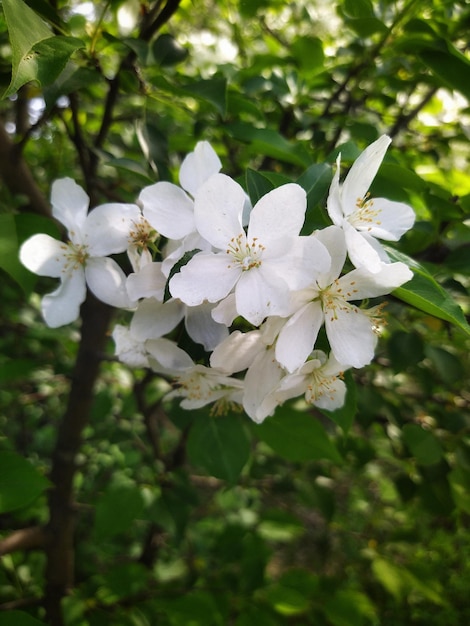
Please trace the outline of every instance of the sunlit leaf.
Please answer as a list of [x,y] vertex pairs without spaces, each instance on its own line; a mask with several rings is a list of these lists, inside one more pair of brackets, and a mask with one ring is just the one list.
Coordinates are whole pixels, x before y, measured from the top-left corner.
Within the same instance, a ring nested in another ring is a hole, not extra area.
[[290,142],[275,130],[269,129],[256,128],[249,124],[242,122],[233,122],[226,125],[226,129],[234,138],[249,144],[253,152],[259,154],[274,158],[303,167],[307,167],[311,162],[311,157],[307,151],[298,143]]
[[36,80],[42,85],[47,85],[52,83],[62,71],[71,55],[79,48],[84,46],[83,42],[79,39],[63,36],[52,36],[52,33],[40,17],[21,0],[4,0],[3,6],[12,48],[12,78],[10,84],[3,97],[9,96],[16,92],[21,86],[30,81]]
[[225,116],[227,107],[227,82],[225,78],[214,77],[209,79],[197,80],[180,86],[180,89],[184,92],[197,98],[211,103],[216,108],[220,115]]
[[449,322],[455,325],[466,333],[470,335],[470,327],[466,320],[462,310],[451,296],[442,288],[428,271],[422,266],[402,253],[387,247],[387,251],[393,260],[407,263],[413,271],[413,278],[404,285],[393,292],[396,297],[424,312]]

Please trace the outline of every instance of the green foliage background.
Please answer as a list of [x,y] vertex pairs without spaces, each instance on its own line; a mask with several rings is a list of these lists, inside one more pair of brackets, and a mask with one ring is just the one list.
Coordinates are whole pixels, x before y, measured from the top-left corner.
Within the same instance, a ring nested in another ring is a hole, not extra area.
[[[3,0],[0,18],[0,176],[1,351],[0,362],[0,625],[134,626],[274,626],[284,624],[339,626],[466,626],[470,621],[470,466],[469,365],[470,181],[469,169],[470,11],[467,1],[438,0],[301,0],[153,1]],[[239,413],[216,418],[205,410],[190,413],[162,403],[165,385],[142,372],[131,373],[113,360],[113,346],[105,336],[109,313],[88,302],[81,323],[55,330],[46,328],[39,314],[39,296],[51,290],[52,281],[31,276],[16,260],[19,244],[34,232],[60,233],[49,216],[48,197],[52,180],[70,175],[86,188],[93,202],[134,201],[141,186],[160,180],[176,181],[180,162],[200,138],[209,140],[223,160],[223,171],[240,179],[253,199],[286,180],[299,180],[309,192],[308,228],[327,224],[323,205],[337,152],[349,165],[365,146],[386,131],[394,141],[371,191],[413,205],[418,223],[392,253],[414,258],[415,279],[388,298],[388,322],[372,365],[349,376],[346,408],[328,416],[288,404],[259,427]],[[76,389],[87,359],[101,369],[86,393]],[[92,328],[104,341],[91,356],[83,350]]]

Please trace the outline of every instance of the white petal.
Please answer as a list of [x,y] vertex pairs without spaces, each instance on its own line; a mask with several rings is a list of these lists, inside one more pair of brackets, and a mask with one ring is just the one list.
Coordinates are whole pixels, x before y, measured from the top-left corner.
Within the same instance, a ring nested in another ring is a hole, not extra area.
[[376,246],[371,245],[368,240],[358,231],[354,228],[345,220],[343,223],[344,233],[349,257],[354,266],[358,268],[365,267],[371,272],[378,272],[382,265],[381,255],[377,251]]
[[226,253],[216,254],[199,253],[192,258],[187,265],[183,266],[180,272],[175,274],[170,281],[170,291],[173,296],[181,300],[190,306],[201,305],[205,299],[211,302],[217,302],[225,297],[231,291],[242,271],[237,268],[229,268]]
[[185,324],[186,330],[193,341],[203,345],[206,351],[212,351],[222,341],[228,336],[228,328],[223,324],[216,322],[212,316],[213,304],[208,303],[204,303],[196,307],[186,307]]
[[173,240],[169,240],[166,245],[164,251],[164,258],[162,264],[162,270],[167,278],[174,264],[183,257],[186,252],[196,250],[211,252],[213,248],[196,230],[188,235],[182,240],[177,241]]
[[90,289],[96,297],[105,303],[118,308],[131,308],[135,304],[130,299],[127,293],[126,284],[126,276],[118,264],[112,259],[108,257],[95,257],[87,260],[85,268],[86,281]]
[[168,182],[162,181],[144,188],[139,195],[139,200],[143,208],[143,214],[145,218],[156,231],[171,239],[181,239],[190,233],[195,230],[193,202],[183,190],[177,186]]
[[343,229],[337,226],[333,225],[317,231],[312,235],[317,239],[325,246],[330,256],[331,262],[330,268],[325,272],[325,276],[321,280],[321,284],[326,286],[332,283],[342,272],[346,258],[347,251],[345,237]]
[[153,298],[141,300],[133,316],[130,327],[132,333],[135,338],[140,341],[159,338],[165,335],[174,329],[183,318],[184,312],[184,305],[179,301],[173,299],[163,303],[159,302]]
[[89,198],[85,191],[72,179],[67,177],[54,181],[51,191],[52,214],[58,220],[67,228],[70,238],[75,242],[80,242],[79,236],[87,215],[89,204]]
[[262,333],[258,330],[243,333],[239,330],[235,330],[221,343],[215,348],[211,355],[210,360],[211,367],[214,367],[231,374],[235,372],[239,372],[244,370],[251,366],[258,354],[266,349],[266,347],[262,339]]
[[163,338],[148,340],[145,344],[147,351],[156,362],[151,363],[153,371],[173,373],[184,371],[194,366],[194,363],[187,353],[176,345],[173,341]]
[[231,293],[217,304],[217,305],[212,311],[212,316],[215,321],[226,326],[226,327],[230,327],[235,319],[238,315],[236,308],[236,301],[235,294]]
[[377,337],[372,328],[371,320],[363,313],[355,307],[349,308],[341,308],[337,307],[334,316],[330,315],[328,311],[325,314],[325,324],[327,336],[333,353],[335,357],[339,362],[351,367],[360,368],[370,363],[374,356],[374,352],[377,341]]
[[158,300],[163,301],[165,287],[167,278],[162,271],[162,263],[158,262],[152,262],[142,267],[139,272],[133,273],[128,276],[126,284],[128,295],[131,300],[136,301],[142,298],[154,298]]
[[312,402],[315,406],[329,411],[333,411],[339,409],[344,405],[347,388],[343,380],[338,377],[334,378],[329,378],[327,384],[327,389]]
[[78,268],[75,272],[65,278],[57,290],[43,297],[41,305],[43,316],[48,326],[54,328],[68,324],[74,321],[79,317],[80,311],[80,306],[86,298],[86,287],[84,273],[82,268]]
[[344,217],[342,208],[339,178],[340,178],[340,161],[341,155],[339,154],[336,161],[336,169],[331,183],[327,200],[327,211],[334,225],[340,226]]
[[245,375],[244,388],[243,405],[246,412],[251,419],[257,423],[261,423],[267,416],[273,413],[277,403],[271,394],[276,388],[283,375],[283,370],[277,362],[272,350],[266,350],[258,355],[254,362]]
[[231,239],[243,233],[242,222],[242,213],[244,208],[246,195],[242,187],[228,176],[221,174],[214,174],[198,190],[195,199],[194,212],[197,230],[207,241],[217,248],[225,251]]
[[354,270],[339,279],[338,284],[342,291],[346,300],[360,300],[366,298],[371,298],[387,294],[397,288],[411,279],[413,274],[406,264],[398,262],[386,264],[382,263],[379,271],[375,273],[370,272],[364,268]]
[[235,288],[236,306],[238,313],[251,323],[256,326],[260,325],[263,319],[271,315],[277,315],[282,316],[288,314],[290,302],[288,296],[289,290],[285,282],[275,277],[271,280],[259,270],[262,268],[254,268],[248,271],[243,272]]
[[380,198],[375,198],[370,202],[373,202],[373,209],[378,211],[377,219],[371,223],[365,223],[364,226],[360,226],[356,223],[356,227],[360,230],[364,230],[374,237],[389,241],[398,241],[404,233],[408,231],[413,226],[415,219],[415,213],[411,207],[403,203]]
[[137,341],[132,335],[129,328],[118,324],[113,329],[112,335],[115,345],[115,353],[119,360],[130,367],[137,368],[144,368],[149,366],[149,362],[146,349],[143,343]]
[[357,201],[363,199],[376,175],[392,139],[383,134],[380,138],[368,146],[355,161],[349,171],[343,184],[341,192],[343,207],[343,212],[345,216],[349,215],[355,210]]
[[276,344],[276,358],[289,372],[293,372],[301,366],[306,360],[312,351],[320,329],[323,323],[324,316],[319,302],[312,302],[306,305],[290,318],[280,332]]
[[141,213],[139,207],[133,204],[113,203],[101,205],[95,208],[88,214],[82,231],[88,243],[91,255],[94,256],[106,256],[112,254],[116,254],[125,251],[129,245],[132,231],[141,219]]
[[264,244],[273,239],[290,235],[297,236],[302,228],[304,222],[307,203],[305,190],[295,183],[289,183],[272,190],[261,198],[252,209],[248,229],[248,239],[257,238]]
[[59,277],[64,273],[67,262],[67,252],[70,250],[66,244],[45,234],[38,234],[32,236],[22,244],[19,253],[19,257],[22,264],[30,271],[41,276]]
[[311,285],[320,274],[324,274],[329,271],[331,264],[331,258],[326,248],[319,239],[311,236],[305,237],[299,236],[295,237],[289,237],[285,239],[289,244],[285,253],[277,255],[272,259],[273,250],[276,242],[271,242],[268,249],[263,257],[262,269],[263,273],[269,271],[273,275],[283,280],[288,287],[286,292],[302,289]]
[[179,175],[179,180],[182,187],[194,197],[196,192],[208,178],[214,174],[219,172],[222,166],[221,161],[210,144],[206,141],[198,142],[193,152],[188,154],[181,164]]

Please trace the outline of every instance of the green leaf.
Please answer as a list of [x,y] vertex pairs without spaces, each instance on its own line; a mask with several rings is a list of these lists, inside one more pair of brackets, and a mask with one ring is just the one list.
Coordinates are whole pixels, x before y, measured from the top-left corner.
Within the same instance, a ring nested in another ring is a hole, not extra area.
[[416,424],[406,424],[403,428],[403,438],[407,446],[420,465],[431,465],[437,463],[442,458],[443,452],[440,444],[433,434]]
[[329,221],[323,205],[323,201],[328,191],[332,178],[333,173],[330,165],[326,163],[321,163],[317,164],[313,164],[295,181],[307,192],[307,208],[304,226],[301,234],[311,234],[315,229],[324,227]]
[[296,181],[306,191],[309,204],[314,206],[322,201],[327,192],[331,182],[333,174],[331,166],[327,163],[311,164],[307,169]]
[[52,84],[62,71],[70,57],[78,48],[84,47],[84,43],[79,39],[63,36],[53,36],[51,31],[37,14],[21,0],[3,0],[3,8],[8,29],[12,51],[12,76],[10,84],[3,96],[4,98],[12,95],[23,85],[33,80],[37,80],[41,85]]
[[361,592],[350,589],[340,589],[334,593],[333,597],[329,598],[326,602],[325,607],[325,613],[332,625],[337,626],[363,626],[365,619],[376,622],[377,617],[375,608],[368,596]]
[[450,485],[452,496],[457,507],[466,513],[470,515],[470,474],[459,467],[457,467],[448,473],[448,480]]
[[25,293],[29,293],[32,289],[36,280],[32,274],[24,268],[20,262],[18,256],[18,246],[15,218],[13,214],[4,214],[0,216],[0,268],[7,272],[21,287]]
[[198,80],[181,86],[181,88],[185,93],[208,102],[212,104],[223,117],[226,115],[227,105],[227,80],[224,78],[215,77],[210,79]]
[[441,83],[451,89],[455,89],[459,91],[468,99],[470,99],[470,61],[460,52],[453,46],[451,42],[445,41],[448,51],[433,49],[424,50],[419,55],[424,64],[428,67],[433,74],[438,77]]
[[222,616],[213,595],[206,591],[202,590],[191,590],[183,595],[159,599],[158,606],[158,611],[163,611],[165,619],[165,623],[171,626],[213,626],[222,624]]
[[46,626],[45,622],[40,621],[36,619],[29,614],[21,611],[12,610],[10,611],[4,611],[0,613],[0,622],[1,626]]
[[68,25],[61,18],[57,10],[52,7],[48,0],[25,0],[28,6],[45,20],[49,22],[57,28],[63,32],[67,32]]
[[255,435],[270,446],[279,455],[291,461],[300,462],[322,459],[327,459],[340,464],[342,459],[335,445],[326,433],[324,428],[318,420],[309,413],[297,411],[288,405],[284,405],[277,410],[274,416],[268,418],[261,424],[254,427]]
[[383,558],[378,557],[373,559],[372,566],[372,570],[375,577],[390,594],[398,601],[402,599],[405,589],[403,573],[403,569],[396,566]]
[[291,51],[295,59],[302,70],[311,74],[323,70],[324,61],[323,42],[317,37],[304,36],[296,38],[291,45]]
[[51,219],[33,214],[25,213],[14,215],[6,214],[0,216],[0,267],[10,274],[15,281],[19,284],[25,294],[28,295],[32,292],[37,281],[37,276],[29,271],[20,263],[18,254],[20,245],[28,238],[34,234],[39,233],[46,233],[55,238],[59,238],[60,234],[57,226]]
[[274,189],[274,184],[265,176],[261,173],[251,169],[252,168],[247,168],[246,173],[246,183],[248,194],[253,205],[264,195],[273,189]]
[[0,514],[18,509],[28,505],[33,501],[50,486],[49,481],[41,474],[23,457],[12,451],[0,451]]
[[193,464],[204,469],[212,476],[235,483],[249,458],[250,452],[250,443],[242,419],[237,415],[229,415],[218,417],[212,417],[207,414],[197,418],[190,431],[188,439],[187,450],[190,459]]
[[190,251],[185,252],[183,256],[173,266],[170,271],[168,277],[165,287],[164,294],[164,303],[171,298],[171,294],[169,288],[169,283],[172,277],[181,270],[181,268],[187,264],[192,258],[193,256],[202,251],[197,248]]
[[12,77],[10,85],[3,97],[10,95],[29,80],[30,72],[26,71],[28,66],[35,57],[30,53],[34,46],[41,41],[51,37],[51,31],[37,14],[21,0],[3,0],[3,10],[8,29],[12,52]]
[[277,131],[270,129],[262,129],[253,127],[252,125],[244,122],[233,122],[225,126],[226,131],[234,138],[249,144],[253,153],[270,157],[302,167],[308,167],[311,163],[311,158],[308,152],[301,144],[288,141]]
[[153,44],[152,47],[152,52],[155,62],[162,67],[175,65],[183,61],[189,54],[189,50],[181,46],[172,35],[166,33],[159,36]]
[[94,529],[97,540],[107,539],[122,533],[128,530],[136,519],[142,514],[144,506],[143,499],[138,487],[132,483],[112,484],[99,499],[96,506],[95,525]]
[[273,610],[282,615],[287,617],[305,614],[310,610],[310,604],[308,595],[294,588],[282,585],[281,583],[274,583],[260,591],[260,595],[265,603],[271,606]]
[[344,406],[334,411],[327,411],[319,408],[321,412],[341,427],[345,435],[347,435],[353,423],[357,410],[357,391],[356,384],[350,370],[344,373],[344,378],[347,388],[346,398]]
[[371,0],[343,0],[343,8],[344,12],[348,17],[355,18],[364,18],[373,17],[374,15],[373,5]]
[[406,370],[409,366],[413,366],[419,363],[424,357],[424,347],[423,342],[419,334],[415,332],[408,332],[400,330],[393,333],[390,338],[387,345],[388,353],[392,367],[396,372]]
[[10,359],[0,365],[0,383],[18,380],[25,379],[38,367],[38,361],[31,359]]
[[401,188],[409,189],[414,191],[421,192],[427,187],[426,181],[413,171],[400,165],[389,163],[383,163],[380,168],[380,171],[376,178],[376,183],[379,184],[380,179],[384,178],[388,181]]
[[403,262],[410,266],[414,274],[413,278],[403,286],[393,291],[393,295],[405,302],[428,314],[451,323],[455,325],[470,336],[470,327],[462,310],[450,295],[443,289],[426,269],[408,256],[404,254],[386,246],[387,251],[390,257],[394,260]]
[[120,158],[111,158],[106,161],[106,164],[124,172],[131,173],[137,182],[146,185],[150,185],[153,181],[149,175],[145,167],[144,168],[140,162],[122,157]]
[[461,381],[465,373],[464,367],[458,358],[450,352],[439,346],[426,345],[424,349],[426,356],[431,360],[439,375],[445,384],[448,385]]

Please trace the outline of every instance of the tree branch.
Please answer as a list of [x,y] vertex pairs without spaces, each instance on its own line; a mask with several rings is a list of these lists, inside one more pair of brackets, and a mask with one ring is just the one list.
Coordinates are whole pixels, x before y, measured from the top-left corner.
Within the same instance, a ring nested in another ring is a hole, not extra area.
[[92,405],[94,386],[99,373],[100,355],[104,348],[107,331],[111,317],[112,309],[89,294],[82,308],[82,337],[72,379],[71,388],[65,414],[60,424],[55,450],[53,456],[50,478],[53,485],[49,498],[50,517],[47,532],[46,553],[47,557],[46,574],[46,584],[44,604],[48,621],[53,626],[63,626],[63,618],[61,610],[61,601],[73,584],[74,571],[74,551],[73,546],[74,530],[73,485],[76,469],[75,459],[82,443],[82,432],[88,421]]
[[28,205],[24,209],[44,216],[51,217],[51,209],[49,203],[37,185],[33,177],[29,168],[23,158],[20,147],[14,143],[6,131],[3,125],[0,124],[0,174],[6,186],[12,194],[20,194],[28,198]]
[[46,535],[44,527],[35,526],[14,531],[7,537],[0,541],[0,556],[21,550],[29,550],[43,547],[45,542]]

